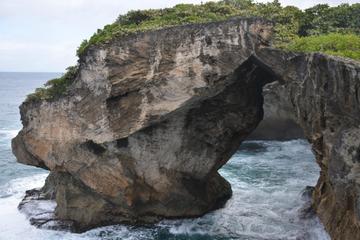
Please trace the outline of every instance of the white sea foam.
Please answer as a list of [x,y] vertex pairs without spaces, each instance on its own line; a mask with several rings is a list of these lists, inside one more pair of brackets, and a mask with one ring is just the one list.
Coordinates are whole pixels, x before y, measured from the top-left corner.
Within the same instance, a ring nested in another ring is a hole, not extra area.
[[[0,240],[15,240],[20,239],[37,240],[42,239],[57,240],[61,239],[78,240],[108,240],[117,239],[126,240],[161,239],[216,239],[220,238],[257,240],[264,239],[283,239],[330,240],[317,217],[302,220],[299,216],[299,210],[304,203],[300,196],[301,190],[307,185],[315,185],[318,174],[318,170],[308,144],[303,141],[290,141],[288,142],[257,142],[263,145],[261,149],[238,152],[228,164],[221,170],[221,174],[231,182],[233,191],[233,196],[223,208],[196,219],[176,220],[166,220],[151,228],[134,228],[123,226],[113,226],[94,229],[82,234],[77,234],[37,229],[30,225],[26,217],[17,210],[17,206],[24,194],[25,190],[42,186],[46,176],[44,174],[13,180],[5,186],[0,187],[0,216]],[[54,205],[42,203],[41,208],[47,209],[53,209]]]
[[40,187],[44,182],[46,175],[42,174],[24,178],[16,179],[10,182],[4,186],[2,186],[3,191],[1,192],[6,192],[6,195],[0,198],[0,239],[8,240],[25,239],[37,239],[32,237],[35,230],[29,223],[25,216],[18,211],[17,206],[21,200],[26,190],[33,188]]

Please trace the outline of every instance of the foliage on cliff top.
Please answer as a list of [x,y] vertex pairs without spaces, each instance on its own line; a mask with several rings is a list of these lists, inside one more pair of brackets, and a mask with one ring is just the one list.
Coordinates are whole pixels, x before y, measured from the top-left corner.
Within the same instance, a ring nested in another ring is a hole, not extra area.
[[71,66],[66,69],[67,71],[63,76],[50,80],[45,83],[44,87],[38,88],[36,89],[34,93],[28,95],[26,101],[31,102],[29,101],[44,100],[50,100],[63,95],[66,92],[67,88],[73,81],[76,77],[78,70],[78,66]]
[[305,36],[323,34],[334,32],[352,32],[360,34],[360,4],[343,4],[336,7],[330,7],[325,4],[320,4],[303,11],[293,6],[282,7],[278,0],[266,3],[256,3],[251,0],[224,0],[216,2],[208,2],[200,5],[186,4],[181,4],[177,5],[172,8],[131,11],[124,15],[120,15],[114,23],[107,25],[102,29],[98,29],[90,39],[82,42],[77,52],[79,56],[83,54],[89,46],[103,43],[112,39],[118,36],[126,35],[130,33],[164,28],[167,27],[195,23],[201,23],[224,20],[236,16],[250,17],[252,16],[263,17],[272,20],[276,23],[275,32],[275,44],[279,47],[284,47],[294,39],[299,36]]
[[329,33],[331,34],[315,36],[301,37],[296,39],[285,48],[292,51],[307,52],[322,52],[327,54],[332,55],[350,58],[360,61],[360,36],[353,34],[349,34]]
[[240,9],[231,4],[227,4],[223,2],[209,2],[201,5],[185,4],[179,4],[172,8],[158,9],[142,10],[130,11],[124,15],[120,15],[114,23],[107,25],[102,29],[98,29],[96,33],[88,40],[84,40],[81,44],[77,52],[80,56],[89,46],[107,41],[117,36],[120,36],[135,32],[140,32],[150,30],[165,28],[165,27],[181,25],[192,23],[200,23],[224,20],[230,17],[238,15],[243,15]]
[[[98,29],[89,40],[84,40],[81,44],[77,51],[77,55],[82,56],[90,46],[100,44],[110,40],[116,37],[126,35],[131,33],[157,29],[173,26],[195,23],[201,23],[225,20],[235,16],[250,17],[254,16],[261,17],[272,20],[276,23],[274,45],[277,47],[290,50],[307,52],[316,51],[324,52],[329,54],[348,57],[359,60],[360,51],[359,46],[359,37],[355,35],[360,33],[360,3],[350,5],[345,3],[335,7],[330,7],[325,4],[319,4],[303,11],[293,6],[282,7],[278,0],[266,3],[256,3],[252,0],[224,0],[216,2],[209,2],[200,5],[186,4],[181,4],[177,5],[172,8],[131,11],[124,15],[120,15],[114,23],[107,25],[102,29]],[[45,87],[36,89],[35,93],[29,95],[27,100],[50,100],[62,95],[66,92],[67,88],[76,76],[77,72],[77,67],[69,67],[66,72],[62,77],[51,80],[45,84]],[[348,35],[333,34],[325,35],[334,32]]]

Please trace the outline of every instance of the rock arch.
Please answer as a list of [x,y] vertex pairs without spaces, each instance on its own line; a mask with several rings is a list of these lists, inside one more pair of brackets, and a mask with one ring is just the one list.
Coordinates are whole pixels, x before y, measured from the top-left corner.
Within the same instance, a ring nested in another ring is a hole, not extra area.
[[247,140],[276,140],[280,141],[296,139],[304,139],[305,137],[304,132],[300,125],[297,122],[293,106],[289,98],[290,97],[287,91],[286,85],[282,84],[281,85],[278,81],[274,81],[265,85],[263,88],[263,93],[264,101],[263,105],[264,115],[262,120],[254,131],[248,136]]
[[122,222],[130,223],[153,222],[162,218],[187,217],[199,216],[218,207],[231,196],[231,187],[216,171],[225,164],[246,137],[254,130],[263,117],[262,85],[276,80],[285,88],[284,95],[290,101],[296,120],[311,143],[322,172],[314,196],[314,207],[330,233],[336,239],[354,239],[359,233],[359,217],[358,174],[360,135],[359,83],[360,67],[356,62],[318,54],[296,54],[268,48],[272,26],[270,22],[258,19],[235,19],[222,22],[183,26],[132,35],[111,41],[105,45],[91,47],[80,60],[80,71],[67,95],[52,101],[25,101],[20,108],[24,128],[13,141],[13,150],[19,162],[45,168],[51,171],[44,188],[36,194],[46,198],[55,198],[57,203],[56,215],[59,219],[74,221],[77,230],[84,230],[96,226]]

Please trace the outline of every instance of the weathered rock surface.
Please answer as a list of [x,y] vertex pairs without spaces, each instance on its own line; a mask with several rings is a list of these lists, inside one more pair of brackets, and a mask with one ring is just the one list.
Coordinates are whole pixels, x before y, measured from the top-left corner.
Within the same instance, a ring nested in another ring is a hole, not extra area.
[[278,50],[264,49],[256,53],[259,59],[279,77],[279,81],[285,86],[291,103],[294,109],[297,121],[304,131],[305,135],[310,142],[321,170],[320,177],[313,196],[314,208],[333,239],[360,239],[360,193],[359,189],[360,171],[359,151],[360,147],[360,64],[357,62],[319,54],[304,54],[284,53]]
[[303,130],[297,122],[296,119],[295,111],[292,105],[285,85],[283,85],[276,81],[276,82],[269,83],[263,87],[263,92],[264,102],[263,107],[264,115],[263,119],[254,131],[250,135],[247,139],[250,140],[287,140],[294,139],[305,138]]
[[50,179],[43,192],[55,198],[57,205],[55,215],[59,219],[75,222],[76,230],[83,230],[95,226],[122,222],[129,223],[153,222],[163,218],[190,217],[198,216],[218,207],[232,195],[229,183],[218,174],[217,170],[226,163],[242,142],[256,127],[263,117],[262,86],[278,79],[277,87],[282,89],[280,102],[286,107],[286,117],[292,112],[292,118],[301,126],[312,145],[321,169],[321,175],[313,196],[315,210],[334,239],[359,239],[360,207],[359,193],[360,111],[359,107],[360,75],[360,63],[318,54],[295,54],[267,48],[271,35],[271,23],[257,19],[233,19],[225,22],[184,26],[139,34],[118,39],[101,46],[91,48],[80,60],[80,71],[69,91],[68,95],[53,101],[24,102],[20,108],[24,128],[13,141],[13,150],[20,163],[51,169]]
[[80,60],[80,72],[68,95],[55,101],[25,102],[20,108],[24,128],[13,141],[13,150],[19,162],[50,169],[52,174],[60,176],[53,187],[57,204],[56,215],[61,219],[74,220],[80,230],[94,226],[120,222],[135,223],[156,221],[161,218],[190,217],[199,216],[218,207],[231,196],[231,186],[216,172],[237,149],[240,143],[255,128],[262,117],[262,104],[261,87],[265,82],[275,80],[260,70],[251,74],[257,67],[248,59],[255,50],[263,46],[271,36],[271,23],[255,19],[235,19],[225,22],[185,26],[134,35],[116,40],[101,47],[92,48]]

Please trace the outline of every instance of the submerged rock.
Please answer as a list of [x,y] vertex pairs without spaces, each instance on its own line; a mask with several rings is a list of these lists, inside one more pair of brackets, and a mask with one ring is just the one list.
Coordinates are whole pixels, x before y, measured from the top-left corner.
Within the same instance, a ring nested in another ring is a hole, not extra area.
[[311,200],[314,192],[315,191],[315,187],[311,186],[306,186],[303,191],[302,190],[301,196],[303,200]]
[[314,217],[315,213],[316,214],[315,210],[313,206],[312,199],[313,194],[315,190],[315,187],[310,186],[306,186],[304,190],[302,191],[301,196],[304,201],[305,201],[303,206],[299,209],[299,217],[302,219],[308,219]]
[[11,144],[19,162],[51,170],[48,187],[44,187],[43,192],[55,198],[57,205],[55,214],[58,219],[75,222],[76,230],[85,230],[92,227],[117,223],[152,223],[164,218],[197,217],[221,206],[231,195],[231,188],[228,182],[217,173],[218,169],[227,162],[242,142],[257,126],[263,117],[263,103],[262,88],[265,84],[277,81],[278,87],[283,89],[280,103],[292,110],[292,118],[304,130],[304,134],[312,144],[318,162],[321,168],[321,175],[314,194],[314,207],[330,234],[336,239],[355,239],[359,234],[359,160],[360,132],[359,89],[360,65],[356,62],[319,54],[296,54],[268,48],[272,32],[272,23],[258,19],[234,19],[223,22],[183,26],[132,35],[113,40],[103,45],[90,48],[81,58],[79,73],[65,96],[50,101],[27,101],[20,106],[23,128]]
[[54,182],[61,176],[54,176],[57,174],[50,174],[47,179],[44,187],[40,189],[34,189],[26,191],[25,196],[19,205],[18,208],[29,220],[31,224],[39,228],[52,230],[71,231],[76,231],[77,229],[74,221],[68,220],[59,219],[55,214],[56,203],[55,200],[55,187]]

